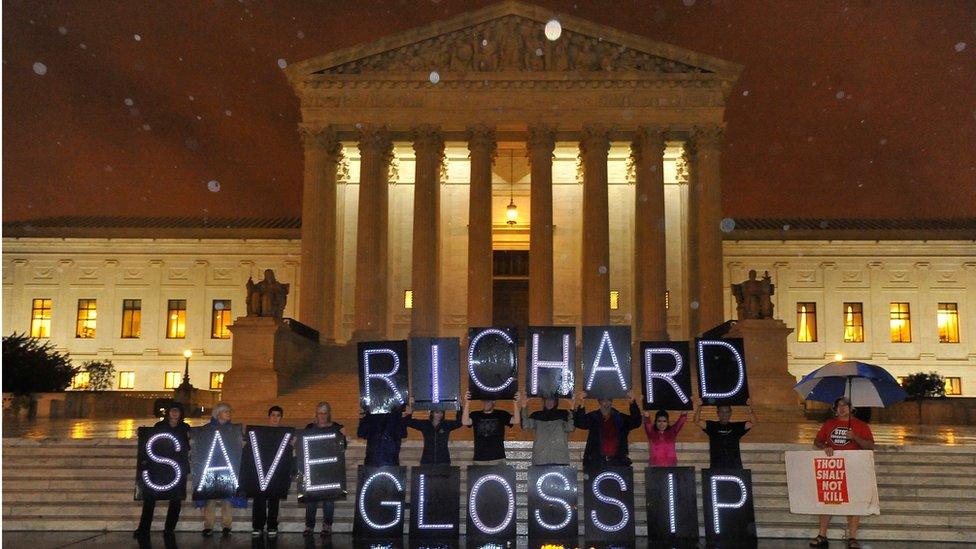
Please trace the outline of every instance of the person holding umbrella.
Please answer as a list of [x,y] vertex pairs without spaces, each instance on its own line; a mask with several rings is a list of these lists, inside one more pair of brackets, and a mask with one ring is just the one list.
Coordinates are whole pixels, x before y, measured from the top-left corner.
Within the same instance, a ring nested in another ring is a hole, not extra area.
[[[843,396],[835,399],[832,408],[835,417],[826,421],[817,434],[814,441],[814,447],[825,451],[826,455],[832,456],[835,450],[872,450],[875,445],[871,429],[867,424],[853,416],[853,409],[850,401],[847,397]],[[829,543],[826,537],[831,515],[819,515],[819,534],[808,544],[812,547],[827,547]],[[848,533],[847,548],[859,548],[860,544],[856,540],[860,516],[847,516]]]

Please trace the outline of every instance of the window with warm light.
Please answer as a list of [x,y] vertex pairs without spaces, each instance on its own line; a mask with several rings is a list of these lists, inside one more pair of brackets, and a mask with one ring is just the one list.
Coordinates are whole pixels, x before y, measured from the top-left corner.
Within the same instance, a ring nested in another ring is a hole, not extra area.
[[96,334],[96,326],[97,308],[95,299],[79,299],[78,302],[76,328],[76,338],[94,338]]
[[167,319],[167,333],[166,337],[169,339],[181,339],[185,338],[186,330],[186,300],[168,300]]
[[412,309],[413,305],[413,290],[404,290],[404,309]]
[[961,381],[961,377],[945,377],[945,394],[948,396],[962,396]]
[[90,372],[79,372],[74,375],[71,385],[71,388],[77,390],[83,390],[87,389],[90,385]]
[[231,310],[231,300],[213,300],[212,309],[212,324],[211,339],[228,339],[232,336],[228,326],[232,323]]
[[221,390],[224,378],[224,372],[210,372],[210,390]]
[[796,304],[797,324],[797,342],[817,342],[816,308],[816,302],[799,302]]
[[182,380],[182,372],[178,371],[166,371],[164,379],[164,389],[175,389],[181,384]]
[[843,302],[844,318],[844,334],[843,341],[846,343],[859,343],[864,342],[863,304],[859,302]]
[[939,343],[959,343],[959,328],[958,307],[956,303],[939,302],[937,312],[937,319],[939,338]]
[[135,372],[133,371],[123,371],[119,373],[118,389],[134,389]]
[[51,332],[52,310],[52,300],[44,298],[34,298],[32,302],[31,320],[30,333],[32,338],[49,338]]
[[890,302],[890,339],[892,343],[907,343],[911,342],[911,331],[910,306],[908,302]]
[[610,310],[618,310],[620,303],[620,290],[610,290],[610,294],[609,298],[610,300]]
[[141,337],[141,299],[123,299],[122,325],[121,338],[137,338]]

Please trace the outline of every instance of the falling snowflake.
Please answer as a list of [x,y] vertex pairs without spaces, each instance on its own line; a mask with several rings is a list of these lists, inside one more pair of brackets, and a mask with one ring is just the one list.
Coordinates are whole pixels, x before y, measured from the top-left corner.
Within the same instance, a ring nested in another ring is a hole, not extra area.
[[230,117],[232,115],[232,111],[228,109],[224,111],[224,115]]
[[547,39],[551,41],[555,41],[559,39],[563,30],[559,21],[555,19],[550,19],[546,24],[544,28],[544,33]]
[[138,34],[134,34],[133,37],[136,42],[137,40],[137,42],[142,40],[142,37]]
[[297,33],[297,37],[300,39],[304,39],[305,37],[305,33],[301,31],[298,31]]
[[47,72],[47,67],[44,63],[40,62],[35,62],[33,65],[33,70],[37,75],[44,76]]
[[288,64],[286,60],[284,58],[280,58],[277,60],[277,64],[280,69],[282,69],[286,68]]
[[750,91],[748,90],[744,90],[742,93],[743,96],[748,96],[750,93]]
[[429,75],[429,79],[432,84],[437,84],[440,80],[440,76],[438,72],[436,71],[431,71]]
[[957,52],[962,52],[967,46],[966,42],[959,42],[955,44],[954,49]]
[[839,99],[843,99],[845,96],[846,95],[844,91],[838,91],[835,95],[836,98]]
[[62,26],[60,26],[59,28],[58,26],[58,31],[61,35],[65,35],[68,33],[68,29],[66,27]]
[[125,97],[124,102],[125,105],[130,107],[134,105],[134,101],[130,98],[126,98]]
[[735,221],[731,218],[723,218],[720,223],[720,230],[725,233],[731,233],[735,228]]
[[684,5],[684,6],[689,7],[693,6],[696,2],[696,0],[682,0]]
[[207,187],[209,191],[215,193],[220,191],[220,183],[216,180],[212,180],[207,183]]
[[699,302],[696,300],[694,300],[689,303],[691,309],[696,310],[699,308]]

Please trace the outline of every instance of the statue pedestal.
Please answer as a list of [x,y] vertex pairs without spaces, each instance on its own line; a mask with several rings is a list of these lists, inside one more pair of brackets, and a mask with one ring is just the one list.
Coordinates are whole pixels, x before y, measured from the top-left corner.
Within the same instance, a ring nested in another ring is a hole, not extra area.
[[725,336],[731,338],[743,338],[750,396],[753,407],[767,419],[774,421],[778,418],[791,420],[802,419],[802,410],[799,396],[792,388],[797,380],[788,372],[787,353],[787,338],[794,330],[787,327],[783,321],[776,319],[750,319],[738,321]]

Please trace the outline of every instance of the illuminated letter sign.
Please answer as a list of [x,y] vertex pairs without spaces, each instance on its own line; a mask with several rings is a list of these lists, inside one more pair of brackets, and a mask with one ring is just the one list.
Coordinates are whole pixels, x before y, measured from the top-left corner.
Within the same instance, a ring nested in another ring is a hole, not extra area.
[[631,330],[629,326],[584,326],[583,331],[583,365],[584,387],[590,398],[623,398],[630,389],[631,369]]
[[459,410],[460,379],[459,338],[410,338],[410,361],[412,394],[414,398],[414,408],[420,410]]
[[704,469],[702,473],[702,489],[706,539],[709,545],[722,541],[752,541],[756,539],[756,529],[751,484],[751,470],[717,469]]
[[496,540],[504,540],[513,539],[516,535],[516,525],[515,514],[516,508],[515,493],[516,479],[514,467],[510,465],[496,465],[492,466],[469,466],[467,470],[468,505],[467,522],[467,537],[486,537]]
[[693,467],[647,467],[645,471],[648,539],[652,542],[674,544],[686,544],[698,541],[699,532],[695,476]]
[[468,362],[469,388],[474,400],[489,400],[512,399],[517,389],[518,358],[516,337],[514,330],[505,328],[470,328],[469,333]]
[[136,499],[181,500],[185,498],[188,461],[189,441],[181,433],[163,428],[149,427],[139,427],[138,432]]
[[358,475],[358,483],[359,489],[356,500],[354,531],[354,537],[375,538],[403,537],[403,509],[405,497],[405,467],[373,467],[359,466]]
[[381,342],[362,342],[358,344],[360,391],[360,405],[369,412],[374,414],[391,412],[408,403],[407,377],[407,341],[383,341]]
[[410,531],[412,537],[447,539],[456,539],[459,534],[459,514],[456,505],[460,497],[460,475],[458,467],[446,465],[412,467],[411,493],[412,509]]
[[631,467],[607,467],[586,472],[586,488],[584,500],[586,510],[585,531],[586,539],[610,542],[620,542],[633,543],[635,537],[633,475]]
[[528,470],[528,535],[531,540],[576,540],[578,533],[577,500],[577,471],[574,467],[564,466],[530,466]]
[[342,435],[333,429],[310,428],[296,432],[297,471],[299,475],[298,487],[304,501],[344,499],[347,493],[346,488],[345,453]]
[[220,425],[208,425],[191,429],[191,461],[194,481],[193,488],[193,499],[201,500],[212,499],[225,499],[236,495],[239,485],[242,445],[242,430],[240,424],[227,423]]
[[742,339],[720,339],[716,340],[696,339],[699,374],[699,386],[701,398],[706,404],[719,405],[745,405],[749,397]]
[[575,327],[529,327],[529,339],[527,351],[527,362],[526,383],[528,396],[555,396],[559,398],[571,398],[574,384],[574,373],[576,361],[575,352]]
[[688,342],[640,342],[641,369],[644,397],[643,408],[647,410],[665,409],[670,410],[693,410],[691,398],[692,393],[690,363],[688,359]]
[[251,497],[264,495],[282,498],[286,497],[291,480],[293,453],[292,449],[293,429],[285,427],[250,426],[247,429],[247,447],[242,455],[241,474],[241,485],[245,493]]

